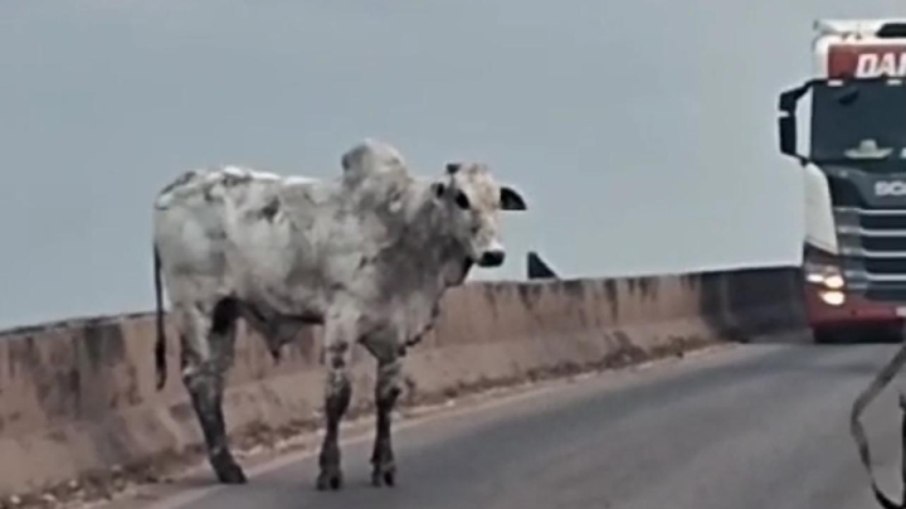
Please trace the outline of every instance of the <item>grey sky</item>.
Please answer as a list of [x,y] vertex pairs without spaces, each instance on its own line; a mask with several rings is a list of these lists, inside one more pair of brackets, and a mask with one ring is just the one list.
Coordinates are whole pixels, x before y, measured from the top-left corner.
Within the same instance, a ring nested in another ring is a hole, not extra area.
[[896,15],[897,1],[791,0],[471,1],[160,1],[105,0],[30,2],[8,0],[0,4],[0,146],[3,182],[0,188],[0,283],[0,326],[90,314],[140,310],[152,306],[150,204],[157,189],[186,168],[220,162],[241,163],[281,172],[326,176],[337,174],[340,152],[366,135],[394,142],[420,173],[437,172],[448,159],[484,159],[525,194],[532,212],[505,217],[505,235],[512,255],[505,268],[479,277],[522,278],[526,250],[536,248],[566,276],[634,274],[798,260],[801,186],[795,167],[775,153],[774,108],[778,91],[808,77],[812,21],[815,17]]

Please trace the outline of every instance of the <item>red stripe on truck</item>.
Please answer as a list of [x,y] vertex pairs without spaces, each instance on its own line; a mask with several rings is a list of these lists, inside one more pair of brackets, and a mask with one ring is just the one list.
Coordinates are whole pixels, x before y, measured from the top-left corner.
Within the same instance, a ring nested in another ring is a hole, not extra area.
[[886,45],[835,45],[830,48],[828,54],[828,78],[845,78],[906,77],[906,44]]

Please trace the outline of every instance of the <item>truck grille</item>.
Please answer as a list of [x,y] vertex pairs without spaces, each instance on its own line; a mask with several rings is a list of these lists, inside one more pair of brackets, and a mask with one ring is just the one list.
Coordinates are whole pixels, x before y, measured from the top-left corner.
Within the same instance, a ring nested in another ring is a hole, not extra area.
[[835,213],[838,241],[849,286],[853,289],[862,289],[867,297],[874,300],[906,302],[906,209],[867,209],[855,207],[835,207]]

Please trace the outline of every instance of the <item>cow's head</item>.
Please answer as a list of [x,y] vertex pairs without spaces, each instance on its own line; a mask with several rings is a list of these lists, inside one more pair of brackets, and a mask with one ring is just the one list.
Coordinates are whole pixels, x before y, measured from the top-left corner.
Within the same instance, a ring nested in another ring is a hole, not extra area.
[[449,163],[446,167],[446,175],[443,180],[433,183],[432,190],[436,198],[446,210],[452,234],[465,250],[470,261],[482,267],[497,267],[503,264],[506,253],[499,234],[498,212],[502,210],[509,211],[517,211],[526,210],[525,201],[519,193],[510,187],[496,183],[486,165],[479,163]]

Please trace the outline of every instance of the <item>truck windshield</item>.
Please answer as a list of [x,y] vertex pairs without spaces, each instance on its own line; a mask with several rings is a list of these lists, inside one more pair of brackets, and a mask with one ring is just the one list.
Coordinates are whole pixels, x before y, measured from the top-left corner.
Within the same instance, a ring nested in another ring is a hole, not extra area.
[[906,85],[889,83],[885,81],[852,81],[841,85],[816,84],[812,91],[811,159],[821,162],[844,162],[881,171],[897,169],[901,171],[906,160]]

